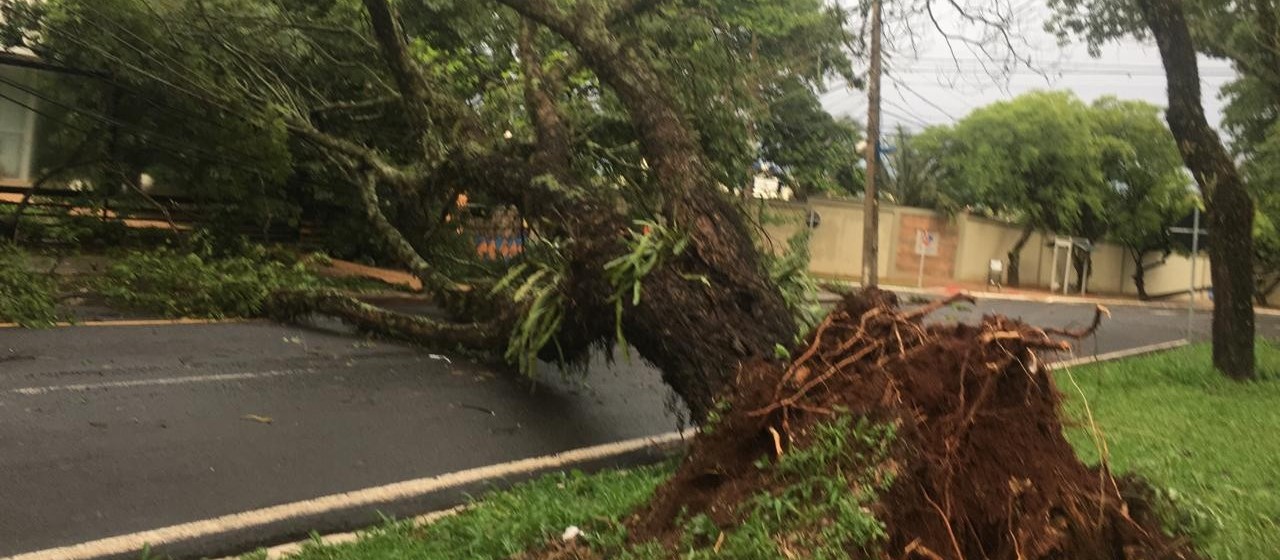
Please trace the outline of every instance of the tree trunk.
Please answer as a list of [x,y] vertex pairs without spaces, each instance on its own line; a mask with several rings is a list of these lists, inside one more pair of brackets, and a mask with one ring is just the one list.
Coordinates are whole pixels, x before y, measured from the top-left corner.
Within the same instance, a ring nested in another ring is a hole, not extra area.
[[[768,279],[742,212],[718,191],[700,148],[663,76],[635,50],[624,46],[607,28],[608,14],[593,10],[593,4],[581,3],[571,15],[549,0],[499,0],[522,15],[545,26],[570,42],[597,76],[618,95],[640,137],[641,146],[662,193],[664,216],[690,239],[686,254],[644,277],[644,296],[639,305],[624,312],[623,329],[628,339],[646,359],[663,370],[664,378],[684,400],[695,420],[701,421],[714,403],[717,394],[731,382],[738,364],[771,355],[776,344],[789,344],[797,332],[795,324],[778,290]],[[709,288],[698,279],[704,278],[713,286]]]
[[1253,235],[1254,205],[1233,161],[1204,115],[1196,52],[1185,17],[1182,3],[1178,0],[1138,0],[1142,13],[1158,44],[1168,83],[1169,108],[1166,117],[1186,165],[1193,173],[1205,199],[1214,297],[1213,330],[1213,360],[1216,368],[1233,379],[1242,380],[1256,377],[1253,255]]
[[1019,238],[1007,255],[1008,259],[1008,271],[1007,284],[1012,287],[1016,287],[1020,286],[1020,267],[1021,253],[1026,244],[1034,232],[1033,227],[1025,226]]
[[1146,268],[1143,261],[1143,253],[1132,249],[1126,249],[1132,257],[1135,265],[1135,271],[1132,277],[1134,281],[1138,297],[1140,301],[1149,301],[1150,297],[1146,290],[1145,279]]
[[1257,300],[1260,305],[1268,305],[1269,303],[1270,296],[1280,288],[1280,275],[1271,280],[1271,282],[1262,284],[1257,294]]
[[1081,251],[1073,251],[1072,262],[1077,282],[1076,287],[1081,288],[1087,285],[1086,270],[1092,275],[1092,257],[1091,253],[1084,253]]

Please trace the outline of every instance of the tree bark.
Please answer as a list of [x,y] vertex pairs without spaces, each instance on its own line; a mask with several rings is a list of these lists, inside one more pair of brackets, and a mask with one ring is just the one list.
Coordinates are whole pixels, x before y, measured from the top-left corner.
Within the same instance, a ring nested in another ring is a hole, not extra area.
[[1034,232],[1034,228],[1030,226],[1026,226],[1015,244],[1007,255],[1009,262],[1007,284],[1012,287],[1020,287],[1020,269],[1021,253],[1026,244]]
[[1276,276],[1269,284],[1265,284],[1259,291],[1257,295],[1258,303],[1261,305],[1269,305],[1270,296],[1280,288],[1280,276]]
[[1127,249],[1133,259],[1135,266],[1135,271],[1132,277],[1135,283],[1138,299],[1141,301],[1149,301],[1150,297],[1146,289],[1145,279],[1146,267],[1143,261],[1143,253],[1132,249]]
[[1166,117],[1185,163],[1193,173],[1205,199],[1214,297],[1213,330],[1213,361],[1216,368],[1233,379],[1246,380],[1256,377],[1253,252],[1253,202],[1232,159],[1204,115],[1197,59],[1181,0],[1137,0],[1143,15],[1158,44],[1168,83],[1169,106]]
[[335,290],[303,291],[284,291],[273,294],[266,304],[268,314],[277,320],[294,322],[314,314],[335,317],[361,330],[386,336],[441,350],[501,348],[505,342],[509,322],[503,316],[486,323],[452,323],[436,321],[422,316],[392,312],[363,302]]
[[[571,14],[549,0],[498,0],[524,16],[543,25],[568,41],[600,79],[618,95],[639,135],[643,151],[661,191],[664,216],[690,239],[688,252],[644,278],[644,296],[639,305],[624,312],[623,328],[629,342],[647,359],[663,371],[665,380],[684,400],[695,420],[702,420],[741,363],[771,355],[775,344],[789,344],[796,333],[795,323],[775,286],[769,281],[742,212],[717,190],[701,149],[664,77],[634,49],[626,47],[607,27],[608,15],[589,2],[580,2]],[[691,277],[706,278],[713,287],[709,288]]]

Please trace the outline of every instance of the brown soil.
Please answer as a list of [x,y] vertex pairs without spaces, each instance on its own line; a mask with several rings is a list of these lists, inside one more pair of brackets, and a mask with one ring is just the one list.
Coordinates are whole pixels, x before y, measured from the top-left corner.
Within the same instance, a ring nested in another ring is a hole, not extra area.
[[[978,326],[925,326],[922,319],[930,309],[902,312],[890,294],[874,291],[849,297],[794,355],[791,365],[760,361],[740,368],[727,415],[715,429],[697,437],[679,471],[631,521],[632,539],[677,542],[679,517],[705,513],[726,529],[742,518],[739,506],[750,496],[769,489],[769,479],[752,463],[804,443],[813,425],[830,420],[836,409],[898,425],[893,459],[881,467],[895,475],[894,483],[873,508],[890,536],[873,558],[948,560],[1126,559],[1133,560],[1199,558],[1187,543],[1165,535],[1130,486],[1081,463],[1062,434],[1059,394],[1041,356],[1068,348],[1058,337],[1084,334],[1038,329],[1002,317],[989,316]],[[851,557],[867,557],[864,551],[850,550]]]

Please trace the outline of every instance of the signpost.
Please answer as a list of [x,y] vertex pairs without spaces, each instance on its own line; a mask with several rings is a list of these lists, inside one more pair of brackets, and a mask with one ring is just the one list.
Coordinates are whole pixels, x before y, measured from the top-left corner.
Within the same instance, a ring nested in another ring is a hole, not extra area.
[[1196,288],[1197,268],[1201,235],[1210,233],[1200,228],[1201,218],[1200,210],[1198,206],[1193,210],[1193,223],[1191,228],[1179,227],[1170,228],[1168,232],[1176,234],[1190,234],[1192,239],[1191,246],[1191,278],[1189,286],[1189,294],[1186,324],[1186,337],[1188,341],[1192,340],[1193,330],[1194,308],[1196,296]]
[[926,257],[936,257],[939,252],[939,238],[937,233],[926,230],[917,230],[916,235],[915,253],[920,256],[917,287],[923,287],[923,282]]

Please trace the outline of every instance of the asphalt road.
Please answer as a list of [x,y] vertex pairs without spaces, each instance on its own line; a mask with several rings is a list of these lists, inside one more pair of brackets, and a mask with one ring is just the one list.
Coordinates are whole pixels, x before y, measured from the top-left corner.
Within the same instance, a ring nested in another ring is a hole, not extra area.
[[[567,381],[553,373],[539,386],[464,361],[444,359],[412,348],[333,333],[260,323],[191,326],[137,327],[78,327],[44,331],[0,330],[0,557],[182,523],[326,495],[669,431],[679,426],[657,372],[640,365],[595,363],[585,381]],[[1109,351],[1178,339],[1184,324],[1179,312],[1117,307],[1094,341],[1085,341],[1078,354]],[[933,316],[937,321],[970,321],[984,313],[998,312],[1048,326],[1086,324],[1092,316],[1091,306],[985,302],[968,311],[944,310]],[[1280,319],[1259,318],[1263,335],[1280,339]],[[282,535],[254,537],[265,543]]]

